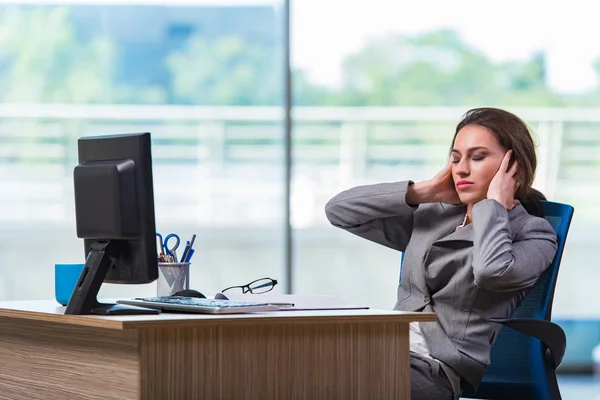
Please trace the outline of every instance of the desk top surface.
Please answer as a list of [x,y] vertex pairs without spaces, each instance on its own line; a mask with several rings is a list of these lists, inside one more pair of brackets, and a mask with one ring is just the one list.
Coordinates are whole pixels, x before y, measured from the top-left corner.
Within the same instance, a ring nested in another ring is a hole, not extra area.
[[435,313],[408,312],[389,310],[366,309],[354,310],[285,311],[223,315],[163,313],[154,315],[98,316],[87,315],[83,316],[63,315],[66,307],[58,305],[54,300],[36,300],[34,301],[8,301],[0,302],[0,318],[15,318],[112,329],[130,329],[187,326],[262,324],[274,324],[315,323],[319,324],[344,323],[408,322],[417,321],[421,322],[436,321]]

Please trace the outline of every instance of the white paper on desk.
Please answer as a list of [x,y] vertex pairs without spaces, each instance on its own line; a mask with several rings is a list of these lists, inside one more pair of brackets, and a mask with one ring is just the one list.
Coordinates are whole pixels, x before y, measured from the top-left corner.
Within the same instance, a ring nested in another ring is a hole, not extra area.
[[[278,304],[282,304],[280,311],[315,310],[331,310],[354,309],[368,309],[368,306],[349,304],[334,296],[318,295],[281,294],[266,293],[264,294],[225,294],[219,293],[214,298],[225,298],[234,301],[251,301]],[[293,307],[288,305],[293,303]]]

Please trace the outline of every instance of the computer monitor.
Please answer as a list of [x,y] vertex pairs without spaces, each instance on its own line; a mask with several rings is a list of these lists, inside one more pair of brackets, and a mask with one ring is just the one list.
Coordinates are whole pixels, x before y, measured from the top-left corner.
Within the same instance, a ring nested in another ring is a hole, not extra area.
[[84,239],[86,262],[75,289],[64,313],[73,315],[92,314],[139,314],[154,313],[158,311],[146,308],[116,304],[102,304],[98,302],[97,295],[103,282],[125,284],[146,284],[157,279],[158,273],[151,147],[150,132],[86,137],[78,139],[78,151],[79,163],[73,170],[76,224],[77,236]]

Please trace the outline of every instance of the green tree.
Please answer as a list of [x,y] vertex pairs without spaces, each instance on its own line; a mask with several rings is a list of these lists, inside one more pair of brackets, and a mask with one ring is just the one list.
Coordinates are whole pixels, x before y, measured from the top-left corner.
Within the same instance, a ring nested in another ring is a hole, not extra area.
[[28,11],[17,8],[12,8],[3,13],[0,19],[0,57],[5,65],[2,81],[2,100],[9,102],[101,102],[111,101],[114,95],[110,82],[115,53],[112,45],[105,39],[99,38],[84,46],[78,42],[68,18],[68,9],[63,7],[46,8],[41,7]]
[[596,75],[596,85],[590,89],[590,91],[579,96],[572,96],[571,102],[572,102],[579,106],[600,106],[600,56],[593,61],[592,67]]
[[177,103],[204,105],[280,105],[283,101],[282,71],[283,67],[279,51],[259,44],[246,42],[242,37],[231,36],[214,39],[197,36],[190,39],[184,48],[169,55],[165,61],[171,76],[170,101]]
[[298,106],[311,106],[335,104],[338,100],[338,95],[335,90],[326,86],[311,83],[305,71],[298,68],[293,70],[292,81],[293,86],[292,90],[293,100],[293,105]]
[[399,35],[388,36],[371,41],[357,53],[349,55],[343,62],[343,85],[335,97],[330,97],[336,104],[355,106],[436,106],[496,104],[543,106],[561,104],[560,97],[551,91],[546,84],[545,55],[538,52],[525,62],[495,63],[482,52],[466,44],[456,31],[443,29],[410,37]]
[[104,36],[98,35],[85,44],[78,36],[70,17],[68,7],[36,7],[32,9],[25,9],[17,7],[6,7],[0,15],[0,100],[5,102],[62,103],[110,103],[133,102],[156,102],[164,99],[164,94],[155,88],[135,88],[130,85],[114,83],[119,55],[117,46]]

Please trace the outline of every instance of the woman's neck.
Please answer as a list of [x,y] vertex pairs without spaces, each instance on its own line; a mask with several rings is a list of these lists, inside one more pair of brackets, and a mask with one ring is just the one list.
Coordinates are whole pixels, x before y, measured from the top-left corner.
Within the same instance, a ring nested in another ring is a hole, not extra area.
[[473,205],[472,203],[468,203],[467,205],[466,212],[467,217],[466,220],[465,225],[467,225],[471,223],[472,221],[472,211]]

